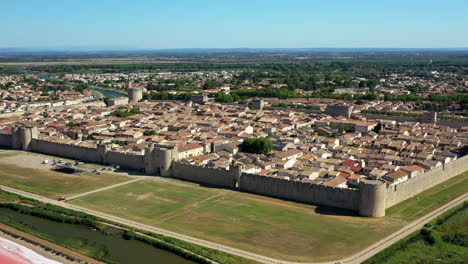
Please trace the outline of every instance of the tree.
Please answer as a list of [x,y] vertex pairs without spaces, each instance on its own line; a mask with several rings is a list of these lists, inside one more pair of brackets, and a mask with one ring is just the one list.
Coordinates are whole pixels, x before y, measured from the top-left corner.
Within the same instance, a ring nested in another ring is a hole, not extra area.
[[242,144],[242,150],[245,152],[259,154],[263,154],[268,155],[271,151],[273,147],[271,140],[265,137],[260,137],[258,138],[249,138],[244,140]]
[[156,135],[156,131],[154,130],[145,130],[143,134],[145,135],[143,136],[149,136]]
[[360,81],[359,84],[359,88],[364,88],[365,87],[367,83],[364,81]]
[[375,133],[379,133],[382,128],[382,124],[383,123],[379,122],[378,123],[373,129],[373,130]]
[[73,128],[71,127],[76,127],[80,126],[80,123],[77,123],[72,121],[70,122],[69,122],[65,125],[68,127]]

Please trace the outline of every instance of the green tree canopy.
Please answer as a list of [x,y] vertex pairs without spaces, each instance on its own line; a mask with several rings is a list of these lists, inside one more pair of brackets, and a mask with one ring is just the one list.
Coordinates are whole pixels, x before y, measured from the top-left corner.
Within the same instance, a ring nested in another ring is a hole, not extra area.
[[271,140],[265,137],[260,137],[258,138],[249,138],[244,140],[242,144],[242,150],[245,152],[259,154],[264,154],[266,155],[270,153],[273,147]]

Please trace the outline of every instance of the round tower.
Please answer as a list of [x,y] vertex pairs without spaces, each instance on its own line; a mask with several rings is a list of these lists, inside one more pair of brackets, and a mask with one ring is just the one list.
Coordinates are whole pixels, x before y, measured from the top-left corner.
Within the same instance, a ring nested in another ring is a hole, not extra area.
[[11,140],[11,146],[13,149],[24,150],[29,150],[32,139],[36,139],[38,136],[38,131],[36,127],[15,127],[12,129]]
[[154,148],[154,144],[150,144],[149,146],[145,148],[144,160],[145,162],[145,173],[147,174],[154,175],[158,173],[156,166],[154,162],[155,158]]
[[128,91],[129,102],[131,103],[134,102],[138,102],[142,100],[143,98],[143,90],[140,88],[129,88]]
[[170,176],[170,168],[172,161],[172,150],[168,149],[160,149],[161,153],[160,173],[160,175],[166,177]]
[[359,215],[367,217],[381,217],[385,216],[386,190],[386,183],[376,180],[362,180],[359,185],[360,200],[359,203]]

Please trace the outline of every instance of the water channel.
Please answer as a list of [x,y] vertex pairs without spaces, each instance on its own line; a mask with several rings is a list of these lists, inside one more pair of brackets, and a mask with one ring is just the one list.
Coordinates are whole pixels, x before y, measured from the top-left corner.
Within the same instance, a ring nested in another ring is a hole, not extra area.
[[126,96],[126,95],[112,91],[96,88],[93,88],[90,90],[96,91],[102,94],[107,97],[114,98]]
[[38,217],[19,213],[10,209],[0,208],[0,216],[8,216],[14,221],[28,226],[36,231],[56,238],[61,241],[78,241],[83,245],[88,245],[93,248],[104,247],[108,249],[108,253],[105,258],[121,264],[167,264],[193,264],[196,262],[190,261],[170,252],[156,248],[136,240],[125,240],[119,235],[106,235],[98,231],[92,230],[91,228],[81,225],[69,224],[56,222]]

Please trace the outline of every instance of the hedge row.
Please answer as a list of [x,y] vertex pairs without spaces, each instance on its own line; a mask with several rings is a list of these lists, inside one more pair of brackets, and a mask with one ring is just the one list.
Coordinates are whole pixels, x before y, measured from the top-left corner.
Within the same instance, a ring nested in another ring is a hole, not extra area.
[[72,224],[78,224],[87,226],[97,228],[98,226],[97,222],[92,219],[86,218],[82,218],[71,216],[65,215],[57,212],[45,210],[39,207],[29,207],[24,205],[9,203],[0,203],[0,208],[6,208],[25,214],[47,219],[52,221],[65,223]]

